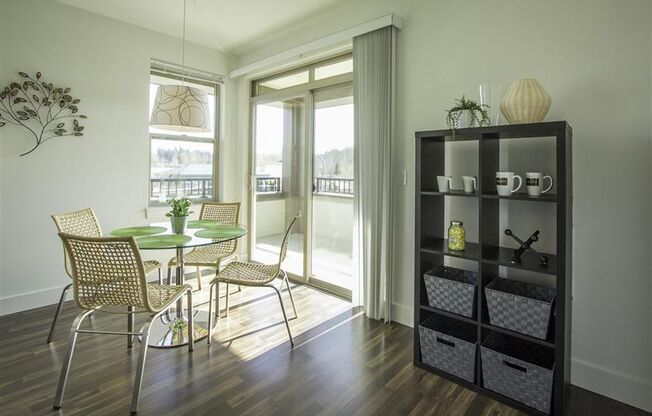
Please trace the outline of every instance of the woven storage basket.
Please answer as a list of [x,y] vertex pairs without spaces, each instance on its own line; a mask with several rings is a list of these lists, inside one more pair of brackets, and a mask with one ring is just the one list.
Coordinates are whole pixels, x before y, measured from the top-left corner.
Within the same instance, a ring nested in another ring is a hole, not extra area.
[[474,382],[475,372],[475,363],[477,347],[475,328],[462,326],[458,323],[451,323],[446,317],[432,316],[422,323],[419,327],[421,358],[424,363],[440,369],[470,382]]
[[497,278],[485,287],[490,322],[491,324],[542,339],[546,339],[548,330],[552,307],[555,296],[555,289],[543,287],[503,278]]
[[554,351],[548,348],[495,333],[491,333],[481,346],[481,352],[483,387],[513,399],[542,412],[550,413],[554,370]]
[[429,305],[433,307],[451,312],[468,317],[472,317],[474,309],[474,302],[478,278],[477,273],[446,266],[440,266],[424,274],[424,281],[428,299]]

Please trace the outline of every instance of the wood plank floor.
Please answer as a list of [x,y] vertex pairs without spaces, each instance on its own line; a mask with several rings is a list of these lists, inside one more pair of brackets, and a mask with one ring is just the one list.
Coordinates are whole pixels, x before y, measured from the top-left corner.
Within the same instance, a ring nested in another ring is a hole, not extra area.
[[[300,316],[290,324],[295,336],[295,348],[290,350],[276,296],[264,289],[246,289],[232,296],[233,308],[229,317],[220,321],[214,343],[208,348],[204,340],[198,343],[191,355],[184,349],[149,349],[139,411],[140,415],[445,415],[521,415],[517,411],[412,366],[412,329],[398,324],[386,325],[366,319],[345,302],[304,286],[295,286],[294,292]],[[53,306],[0,317],[0,415],[127,415],[138,350],[127,350],[125,338],[80,334],[62,410],[53,411],[51,405],[66,345],[67,331],[77,311],[69,302],[63,311],[55,340],[49,346],[45,342]],[[568,414],[577,416],[600,415],[638,416],[646,413],[578,388],[573,388]],[[124,318],[97,313],[88,327],[119,330],[124,326]]]

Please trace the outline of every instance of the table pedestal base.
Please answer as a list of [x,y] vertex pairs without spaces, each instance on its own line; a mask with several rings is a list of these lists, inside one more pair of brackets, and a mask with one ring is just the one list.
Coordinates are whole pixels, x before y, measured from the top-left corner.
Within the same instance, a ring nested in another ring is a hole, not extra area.
[[[184,313],[184,317],[179,318],[173,308],[168,313],[164,313],[152,323],[150,331],[149,346],[156,348],[172,348],[188,345],[187,309]],[[208,313],[204,311],[194,311],[194,342],[205,338],[208,334]]]

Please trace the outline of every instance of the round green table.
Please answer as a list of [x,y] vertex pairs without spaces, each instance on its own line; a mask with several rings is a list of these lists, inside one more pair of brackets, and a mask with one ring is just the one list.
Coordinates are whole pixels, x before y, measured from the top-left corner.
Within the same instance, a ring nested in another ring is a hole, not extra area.
[[[239,238],[247,234],[246,228],[240,224],[215,226],[214,224],[209,228],[187,228],[184,234],[172,234],[170,222],[155,223],[148,226],[119,228],[110,233],[115,236],[134,236],[140,250],[176,250],[176,285],[184,285],[184,249],[192,248],[221,243]],[[187,309],[183,306],[183,296],[166,314],[162,315],[160,319],[152,323],[149,341],[150,346],[158,348],[168,348],[182,346],[188,344],[187,323]],[[207,337],[208,319],[208,313],[194,309],[193,313],[194,323],[194,341]]]

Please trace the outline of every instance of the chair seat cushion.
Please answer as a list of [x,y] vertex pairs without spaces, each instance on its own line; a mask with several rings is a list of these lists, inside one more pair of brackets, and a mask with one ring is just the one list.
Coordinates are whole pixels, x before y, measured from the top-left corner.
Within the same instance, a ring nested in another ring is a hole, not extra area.
[[278,265],[268,265],[244,262],[231,262],[212,280],[215,282],[221,282],[232,283],[251,286],[263,285],[271,281],[276,278],[279,272],[279,268]]

